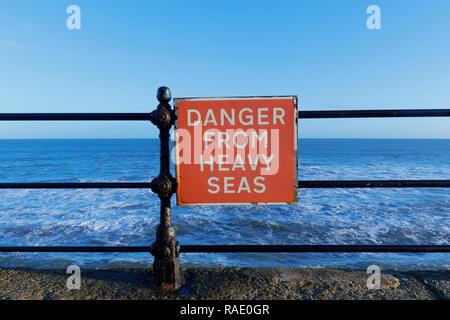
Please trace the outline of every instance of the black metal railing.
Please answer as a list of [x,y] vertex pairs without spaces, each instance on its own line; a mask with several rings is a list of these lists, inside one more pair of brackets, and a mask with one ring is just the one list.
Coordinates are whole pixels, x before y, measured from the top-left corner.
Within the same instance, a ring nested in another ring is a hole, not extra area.
[[[328,188],[450,188],[450,180],[343,180],[339,181],[327,180],[302,180],[298,182],[298,188],[305,189]],[[153,182],[91,182],[89,183],[0,183],[0,189],[102,189],[106,188],[113,189],[151,189],[155,186]]]
[[297,116],[301,119],[315,119],[338,118],[365,118],[408,117],[450,117],[450,109],[386,109],[382,110],[341,110],[319,111],[300,111]]
[[[436,245],[338,245],[180,245],[180,251],[184,253],[349,253],[353,252],[366,253],[436,253],[450,252],[450,246]],[[62,252],[96,252],[100,253],[117,252],[122,252],[153,253],[153,246],[37,246],[8,246],[4,247],[0,247],[0,252],[20,253],[41,252],[49,253]]]
[[[175,231],[171,222],[170,207],[170,198],[175,193],[176,183],[169,170],[169,132],[174,123],[176,117],[169,103],[171,99],[169,89],[165,87],[160,87],[157,96],[160,103],[155,111],[151,113],[89,113],[51,114],[47,113],[19,114],[0,114],[0,121],[150,121],[159,128],[161,148],[160,157],[160,175],[151,182],[101,182],[79,183],[0,183],[0,189],[101,189],[105,188],[136,189],[150,189],[158,195],[161,201],[160,225],[158,227],[156,241],[152,246],[44,246],[37,247],[31,246],[7,246],[0,247],[0,252],[146,252],[155,255],[154,269],[156,285],[161,289],[169,291],[177,289],[181,282],[179,270],[178,257],[180,253],[227,253],[250,252],[398,252],[413,253],[450,252],[450,245],[184,245],[180,246],[175,237]],[[298,182],[298,188],[450,188],[450,180],[360,180],[338,181],[325,180],[319,181],[302,180]],[[450,109],[403,109],[398,110],[354,110],[332,111],[300,111],[297,116],[301,119],[356,118],[406,117],[450,117]]]

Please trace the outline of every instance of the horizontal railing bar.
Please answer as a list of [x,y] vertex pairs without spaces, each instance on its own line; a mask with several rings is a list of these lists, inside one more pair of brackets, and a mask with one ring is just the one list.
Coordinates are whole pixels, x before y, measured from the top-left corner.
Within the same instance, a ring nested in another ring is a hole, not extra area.
[[[181,253],[243,253],[247,252],[252,253],[268,253],[272,252],[287,253],[315,252],[319,253],[324,252],[393,252],[416,253],[446,253],[450,252],[450,245],[181,245]],[[41,246],[37,247],[17,246],[4,246],[0,248],[0,252],[147,252],[151,253],[152,249],[150,246]]]
[[131,182],[127,183],[121,182],[108,182],[102,183],[93,182],[89,183],[0,183],[0,189],[108,189],[152,189],[152,182]]
[[149,246],[22,246],[0,246],[0,252],[62,252],[101,252],[151,252],[152,248]]
[[298,182],[298,187],[301,188],[446,188],[450,187],[450,180],[358,180],[336,181],[329,180],[315,181],[308,181],[304,180]]
[[[0,113],[0,121],[150,121],[150,113]],[[450,117],[450,109],[386,109],[384,110],[335,110],[313,111],[298,111],[298,117],[302,119],[335,118],[361,118],[384,117]]]
[[0,121],[150,121],[150,113],[0,113]]
[[[446,188],[450,187],[450,180],[347,180],[343,181],[325,180],[302,180],[298,182],[298,188]],[[0,183],[0,189],[105,189],[109,188],[116,189],[152,189],[152,182],[90,182],[88,183]]]
[[446,245],[185,245],[181,247],[181,252],[186,253],[221,253],[258,252],[262,253],[267,252],[293,253],[310,252],[394,252],[422,252],[426,253],[439,252],[450,252],[450,246]]
[[336,110],[314,111],[298,111],[298,117],[302,119],[309,119],[332,118],[367,118],[390,117],[450,117],[450,109],[396,109],[398,110],[390,109],[391,110],[385,109],[387,110]]

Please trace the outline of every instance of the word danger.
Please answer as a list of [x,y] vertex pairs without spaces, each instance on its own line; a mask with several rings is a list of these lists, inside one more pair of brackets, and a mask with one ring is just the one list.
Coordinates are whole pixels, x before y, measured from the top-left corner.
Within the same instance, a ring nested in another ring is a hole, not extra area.
[[[282,108],[273,108],[271,111],[269,108],[261,107],[256,110],[244,107],[238,110],[234,108],[228,109],[222,108],[216,109],[208,108],[205,114],[196,109],[189,109],[187,112],[188,126],[196,126],[201,124],[205,127],[209,125],[218,126],[232,125],[230,126],[240,125],[244,126],[263,125],[275,125],[278,123],[285,124],[284,118],[285,114],[285,110]],[[205,117],[201,117],[203,113]]]

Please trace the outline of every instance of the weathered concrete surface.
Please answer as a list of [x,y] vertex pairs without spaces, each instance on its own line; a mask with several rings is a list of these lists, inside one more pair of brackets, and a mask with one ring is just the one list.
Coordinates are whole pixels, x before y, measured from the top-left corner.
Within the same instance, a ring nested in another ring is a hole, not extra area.
[[63,270],[0,269],[0,299],[143,299],[310,299],[450,299],[450,271],[383,272],[380,290],[370,290],[366,288],[367,273],[363,271],[353,271],[322,269],[264,268],[220,268],[215,269],[197,268],[185,270],[186,282],[178,295],[170,297],[158,297],[152,289],[151,269],[98,269],[82,270],[82,286],[80,290],[69,290],[65,287],[68,275]]

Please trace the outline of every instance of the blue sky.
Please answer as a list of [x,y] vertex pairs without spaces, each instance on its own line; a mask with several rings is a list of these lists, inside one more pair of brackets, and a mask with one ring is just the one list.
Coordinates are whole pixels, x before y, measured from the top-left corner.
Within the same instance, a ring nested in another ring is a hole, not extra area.
[[[171,86],[174,96],[298,95],[302,110],[393,108],[450,108],[450,0],[408,0],[368,1],[364,0],[266,1],[190,1],[38,0],[3,0],[0,4],[0,112],[148,112],[156,107],[155,92],[159,85]],[[344,138],[450,138],[450,119],[446,118],[413,119],[302,120],[299,124],[299,137],[316,138],[329,137]],[[157,130],[147,123],[104,122],[10,123],[1,122],[0,138],[147,138],[156,136]],[[382,30],[370,30],[366,27],[367,7],[373,3],[381,7]],[[81,30],[68,30],[66,26],[66,8],[73,3],[81,8]]]

